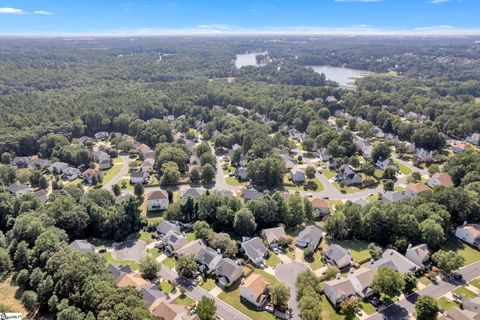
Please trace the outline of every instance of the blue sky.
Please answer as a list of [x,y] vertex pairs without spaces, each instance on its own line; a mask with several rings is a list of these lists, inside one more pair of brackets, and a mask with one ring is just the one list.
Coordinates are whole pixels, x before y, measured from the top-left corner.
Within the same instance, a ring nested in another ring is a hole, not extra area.
[[139,34],[137,35],[181,33],[193,34],[254,33],[284,33],[339,34],[346,33],[363,34],[402,33],[441,34],[480,34],[480,0],[275,0],[176,0],[0,0],[0,34]]

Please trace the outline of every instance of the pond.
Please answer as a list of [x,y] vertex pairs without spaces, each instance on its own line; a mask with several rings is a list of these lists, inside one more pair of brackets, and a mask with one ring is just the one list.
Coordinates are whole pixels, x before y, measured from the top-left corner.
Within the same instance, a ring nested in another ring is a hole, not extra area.
[[337,82],[340,86],[353,88],[354,86],[353,84],[356,79],[364,77],[370,74],[371,72],[364,70],[359,70],[341,67],[325,66],[310,66],[315,72],[320,73],[324,73],[327,80],[331,80]]
[[248,53],[238,54],[237,53],[235,62],[236,68],[240,68],[246,66],[261,66],[265,64],[261,63],[257,63],[256,56],[264,54],[265,55],[269,53],[265,51],[266,52],[256,52]]

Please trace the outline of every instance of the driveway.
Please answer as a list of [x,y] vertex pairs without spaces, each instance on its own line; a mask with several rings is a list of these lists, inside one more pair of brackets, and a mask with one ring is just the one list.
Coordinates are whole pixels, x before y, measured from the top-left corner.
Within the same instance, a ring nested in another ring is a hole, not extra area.
[[290,305],[292,312],[292,319],[301,319],[298,310],[296,298],[296,281],[298,274],[299,274],[305,271],[310,268],[306,264],[295,261],[291,261],[293,262],[281,263],[276,266],[275,274],[278,279],[283,282],[286,286],[290,288],[291,294],[290,301]]
[[146,255],[146,243],[141,240],[131,240],[123,242],[114,244],[112,255],[113,258],[119,260],[132,260],[138,262]]
[[[460,285],[440,280],[436,283],[430,285],[412,294],[379,312],[367,318],[367,320],[381,320],[385,319],[394,320],[399,320],[405,318],[415,310],[415,303],[418,298],[423,295],[428,295],[435,299],[437,299],[458,287]],[[463,277],[466,282],[470,281],[480,276],[480,261],[478,261],[460,269],[459,272]]]

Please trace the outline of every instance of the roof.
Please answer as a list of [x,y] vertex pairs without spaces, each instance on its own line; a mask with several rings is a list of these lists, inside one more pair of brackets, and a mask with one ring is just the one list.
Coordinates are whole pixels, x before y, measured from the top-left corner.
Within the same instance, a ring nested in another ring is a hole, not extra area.
[[259,199],[263,197],[263,194],[261,193],[257,190],[253,188],[246,188],[244,192],[244,199],[247,200],[252,200]]
[[373,262],[372,267],[375,269],[386,266],[391,268],[403,274],[410,272],[414,272],[418,269],[417,265],[396,251],[392,249],[388,249],[382,254],[382,258],[378,260]]
[[119,275],[121,276],[117,278],[116,283],[118,287],[123,287],[132,286],[136,288],[136,289],[140,289],[146,286],[150,285],[150,282],[142,278],[140,274],[138,273],[127,273],[129,274],[125,274]]
[[274,228],[271,228],[262,230],[262,234],[266,239],[269,244],[280,241],[281,240],[286,239],[286,235],[285,231],[283,227],[278,227]]
[[373,280],[375,273],[372,269],[362,267],[354,270],[350,275],[356,278],[363,288],[369,287],[371,284]]
[[479,320],[480,318],[480,314],[472,311],[459,309],[458,307],[454,307],[447,311],[447,314],[448,318],[455,320]]
[[148,194],[148,200],[159,200],[168,199],[168,192],[165,190],[164,190],[160,189],[162,190],[157,190],[152,192]]
[[268,250],[263,243],[262,239],[258,237],[254,237],[242,243],[241,245],[244,250],[246,255],[254,262],[264,258]]
[[198,253],[201,249],[206,247],[206,245],[202,239],[198,239],[193,241],[192,241],[187,244],[181,248],[177,250],[177,254],[180,255],[194,255]]
[[428,260],[430,257],[430,251],[427,244],[420,244],[418,245],[407,249],[407,253],[405,254],[413,254],[418,257],[418,261],[424,262]]
[[197,255],[196,256],[196,260],[199,264],[207,266],[208,269],[211,270],[215,269],[221,261],[222,255],[217,252],[211,248],[207,247],[204,247],[199,250]]
[[401,192],[391,191],[387,191],[382,195],[382,199],[383,199],[390,202],[397,202],[406,199],[406,195],[405,197]]
[[71,243],[70,243],[69,247],[76,251],[83,253],[95,253],[95,247],[86,240],[76,240]]
[[196,188],[191,188],[187,189],[181,194],[181,198],[184,199],[188,198],[189,197],[195,198],[200,197],[202,193],[200,189]]
[[261,297],[269,285],[269,284],[263,276],[259,274],[252,274],[245,280],[242,286],[242,287],[247,288],[257,297],[257,300]]
[[186,313],[186,309],[182,306],[177,304],[170,303],[163,299],[158,299],[151,305],[149,309],[152,315],[154,316],[163,318],[165,320],[175,320],[178,315],[184,313]]
[[406,185],[406,189],[410,190],[411,191],[414,193],[421,193],[429,190],[427,186],[425,184],[421,183],[410,183]]
[[334,295],[337,300],[341,300],[349,296],[357,294],[356,293],[356,291],[352,284],[350,280],[345,278],[339,278],[341,279],[336,279],[325,282],[325,287],[329,286],[331,288]]
[[169,221],[163,221],[157,226],[156,231],[157,233],[166,235],[170,230],[174,230],[178,232],[180,232],[180,227],[175,224]]
[[325,253],[325,254],[329,259],[334,261],[337,266],[341,267],[349,265],[351,261],[352,257],[350,252],[344,248],[339,245],[335,244],[331,244],[328,248]]
[[459,228],[464,230],[473,235],[475,238],[480,236],[480,225],[476,224],[466,224],[464,225],[457,228]]
[[217,268],[217,275],[221,277],[227,277],[230,282],[234,282],[235,281],[241,277],[243,273],[243,269],[242,266],[238,265],[235,261],[229,258],[223,258],[220,262]]
[[40,189],[34,192],[35,197],[37,197],[40,201],[45,202],[48,200],[48,196],[45,190],[44,189]]
[[453,186],[454,184],[452,180],[452,179],[448,173],[434,173],[431,179],[436,179],[442,186],[449,187]]
[[322,238],[323,231],[319,228],[317,226],[311,225],[310,226],[306,226],[299,234],[297,238],[297,241],[301,241],[306,243],[316,248],[319,244]]
[[215,194],[218,196],[223,197],[234,197],[235,195],[235,193],[233,191],[229,190],[215,190]]
[[149,175],[147,174],[149,173],[147,173],[143,171],[139,172],[132,172],[131,174],[131,178],[144,178]]
[[117,264],[109,264],[107,268],[107,269],[112,275],[115,281],[122,275],[125,273],[132,273],[133,271],[129,265],[122,266]]
[[26,185],[20,184],[11,184],[5,189],[8,191],[12,193],[15,193],[25,190],[30,188]]
[[311,202],[312,202],[312,207],[318,209],[330,209],[330,207],[329,203],[325,199],[316,197],[317,198],[313,198]]
[[164,237],[165,243],[171,246],[175,251],[179,249],[188,243],[188,239],[181,233],[175,230],[170,230]]
[[142,289],[143,299],[147,304],[149,306],[153,304],[157,299],[166,298],[167,296],[166,294],[159,290],[157,285],[153,285],[151,286],[143,287]]

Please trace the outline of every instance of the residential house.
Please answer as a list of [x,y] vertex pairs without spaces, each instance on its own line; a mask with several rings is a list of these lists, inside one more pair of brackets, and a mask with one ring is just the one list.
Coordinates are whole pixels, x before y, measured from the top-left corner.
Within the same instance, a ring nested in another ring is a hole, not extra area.
[[407,154],[411,154],[415,152],[416,148],[415,149],[415,144],[411,143],[411,142],[406,141],[402,143],[404,144],[406,148],[406,152]]
[[338,278],[325,282],[324,287],[324,292],[326,296],[335,307],[339,306],[339,304],[345,300],[350,298],[354,298],[356,294],[356,290],[350,280],[346,278],[336,277]]
[[264,267],[265,263],[265,258],[269,255],[269,250],[265,246],[261,238],[255,237],[242,242],[241,246],[246,255],[252,263],[259,267]]
[[42,202],[46,202],[48,200],[48,196],[46,191],[44,189],[40,189],[34,192],[33,191],[34,196]]
[[314,250],[316,250],[321,241],[323,236],[323,232],[321,229],[314,225],[309,225],[304,228],[298,235],[296,241],[296,245],[301,248],[306,248],[308,247]]
[[200,272],[201,271],[209,274],[216,270],[222,259],[222,255],[216,251],[209,247],[202,247],[198,252],[195,257],[195,259],[199,265]]
[[299,170],[292,170],[291,174],[291,178],[293,183],[304,183],[305,181],[305,174],[303,171]]
[[163,239],[164,243],[164,252],[168,255],[176,255],[178,250],[188,243],[189,241],[182,233],[172,230],[165,235]]
[[470,144],[462,143],[464,142],[459,142],[452,146],[452,150],[454,153],[458,153],[463,151],[471,149],[471,145]]
[[261,310],[268,300],[269,294],[269,284],[262,275],[258,274],[253,274],[248,277],[240,287],[240,297],[255,306]]
[[464,310],[472,311],[473,312],[477,314],[480,314],[480,296],[477,296],[477,297],[470,299],[464,299],[462,305]]
[[169,221],[163,221],[157,226],[156,231],[156,233],[158,237],[162,237],[166,235],[168,232],[173,231],[177,232],[178,234],[180,231],[180,227],[176,224],[173,223]]
[[186,308],[178,304],[172,303],[164,299],[158,299],[152,303],[149,308],[150,313],[154,316],[164,320],[185,320],[190,319],[188,312]]
[[163,120],[166,122],[170,122],[175,120],[175,116],[173,115],[165,115],[167,116],[163,116]]
[[96,132],[94,136],[96,141],[104,141],[109,139],[109,133],[107,132]]
[[454,186],[453,180],[452,179],[448,173],[442,172],[443,173],[438,172],[433,174],[431,178],[427,181],[427,185],[433,188],[434,187],[440,185],[446,187],[450,187]]
[[229,258],[223,258],[220,262],[216,269],[216,276],[218,281],[217,283],[220,288],[225,289],[229,288],[240,280],[243,274],[243,269],[241,265],[237,264],[237,262]]
[[198,188],[190,188],[185,190],[184,190],[181,195],[181,198],[182,200],[187,199],[191,196],[194,200],[195,199],[201,196],[203,192]]
[[68,168],[63,169],[63,176],[62,174],[63,179],[68,181],[72,181],[76,179],[80,176],[80,170],[76,168],[70,167],[66,167]]
[[11,165],[15,166],[19,169],[26,168],[28,168],[32,162],[31,158],[29,157],[14,157],[12,160]]
[[421,244],[414,246],[413,247],[410,243],[405,254],[406,258],[415,263],[418,267],[422,267],[427,266],[430,260],[431,253],[429,249],[427,244]]
[[165,293],[159,290],[158,285],[152,285],[143,287],[141,290],[142,291],[143,299],[149,308],[156,300],[161,299],[166,299],[169,297]]
[[17,184],[15,183],[10,185],[5,189],[9,192],[9,193],[15,196],[20,196],[28,192],[31,190],[29,186],[21,184]]
[[410,198],[414,197],[420,194],[429,190],[427,186],[425,184],[421,183],[408,183],[405,188],[405,196],[409,198]]
[[317,150],[318,157],[321,161],[325,162],[329,161],[331,157],[329,153],[327,148],[321,148]]
[[295,139],[301,142],[305,139],[306,135],[305,133],[301,132],[298,130],[294,128],[288,130],[289,137],[292,139]]
[[358,185],[362,183],[362,179],[360,175],[359,174],[355,172],[354,168],[348,165],[343,165],[338,169],[336,177],[337,182],[338,181],[343,182],[347,185]]
[[168,191],[160,189],[162,190],[157,190],[149,193],[147,199],[147,205],[148,211],[164,210],[168,207],[169,203]]
[[236,175],[237,179],[241,181],[248,180],[247,168],[245,167],[240,167],[236,168]]
[[475,145],[479,145],[480,143],[480,133],[473,133],[473,134],[467,137],[466,140],[468,142]]
[[64,162],[55,162],[51,164],[47,169],[51,174],[62,174],[65,169],[69,167],[69,164],[68,164]]
[[214,191],[215,195],[216,195],[220,197],[235,197],[235,192],[231,190],[216,190]]
[[122,273],[116,281],[116,285],[121,288],[128,287],[130,286],[136,288],[134,289],[140,290],[145,287],[150,285],[150,282],[142,278],[141,274],[136,272],[131,272],[133,273]]
[[87,240],[75,240],[69,244],[69,247],[73,250],[82,253],[86,254],[91,253],[95,253],[95,246],[88,242],[90,241]]
[[465,242],[477,248],[480,248],[480,225],[476,224],[467,224],[466,222],[461,226],[457,227],[455,232],[455,236]]
[[149,174],[146,172],[140,171],[142,172],[132,172],[130,178],[130,183],[132,184],[136,184],[138,183],[143,184],[147,184],[149,181]]
[[480,313],[465,309],[461,309],[458,307],[452,307],[443,315],[438,318],[438,320],[480,320]]
[[121,266],[123,265],[113,264],[109,264],[107,268],[107,272],[108,270],[111,274],[116,284],[122,275],[127,274],[134,272],[133,271],[129,265]]
[[263,196],[263,194],[254,188],[246,188],[243,193],[244,202],[247,202],[251,200],[257,200],[262,198]]
[[48,159],[43,159],[39,158],[32,161],[31,166],[35,169],[40,169],[40,170],[45,168],[49,166],[50,162]]
[[141,171],[149,173],[154,171],[154,160],[150,158],[143,160],[141,164]]
[[110,157],[106,152],[102,151],[94,151],[93,154],[94,161],[98,163],[99,165],[100,170],[106,170],[112,167],[113,163],[111,158]]
[[328,96],[325,98],[325,102],[329,104],[333,104],[338,102],[338,100],[333,96]]
[[406,113],[405,117],[409,120],[418,120],[420,117],[421,116],[417,113],[412,111],[408,111],[410,112]]
[[370,286],[372,284],[375,273],[372,269],[361,267],[358,269],[351,268],[349,273],[348,278],[352,284],[358,294],[363,298],[369,297],[374,293]]
[[[92,184],[93,184],[94,180],[94,177],[98,177],[101,174],[99,170],[97,169],[90,168],[90,169],[85,170],[82,174],[83,179],[85,183]],[[65,175],[65,172],[64,173]]]
[[399,167],[397,163],[396,163],[391,159],[387,159],[383,160],[379,159],[378,161],[377,159],[376,165],[379,169],[383,171],[390,167],[394,168],[397,172],[399,171]]
[[422,148],[417,148],[415,152],[416,157],[416,161],[419,162],[424,163],[428,163],[433,161],[433,153],[432,151],[428,151]]
[[358,136],[354,136],[353,138],[353,142],[358,150],[362,155],[365,159],[370,159],[373,149],[372,143],[369,141],[365,139]]
[[386,249],[379,260],[374,261],[370,263],[370,268],[375,271],[382,267],[389,267],[397,271],[403,275],[410,272],[415,274],[420,268],[413,262],[408,259],[404,256],[399,253],[395,250],[391,249]]
[[155,158],[155,154],[154,150],[153,150],[148,146],[144,144],[142,144],[137,148],[139,149],[139,153],[142,155],[143,159],[153,159]]
[[314,216],[317,218],[322,218],[330,213],[330,206],[327,200],[326,200],[322,198],[316,197],[311,199],[312,207],[312,208],[314,212]]
[[285,231],[283,227],[277,227],[275,228],[263,229],[261,233],[264,239],[271,248],[277,248],[286,241],[286,235]]
[[326,260],[335,265],[340,269],[342,269],[346,268],[350,266],[352,260],[352,256],[350,251],[336,244],[331,244],[325,252],[325,256]]
[[201,239],[197,239],[197,240],[192,241],[187,244],[181,248],[177,250],[177,256],[191,255],[194,256],[198,253],[204,248],[206,247],[206,246],[205,242]]
[[388,202],[393,203],[401,201],[407,198],[403,193],[394,191],[386,191],[382,196],[382,202]]

